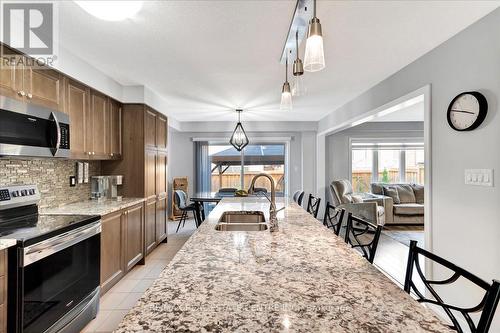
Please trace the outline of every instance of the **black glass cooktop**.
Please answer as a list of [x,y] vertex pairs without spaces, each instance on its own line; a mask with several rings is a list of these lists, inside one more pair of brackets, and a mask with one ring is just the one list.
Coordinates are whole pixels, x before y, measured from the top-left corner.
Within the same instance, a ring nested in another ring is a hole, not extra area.
[[99,220],[101,216],[73,215],[41,215],[34,213],[35,214],[25,215],[8,219],[0,220],[0,238],[16,239],[19,245],[26,246],[82,226]]

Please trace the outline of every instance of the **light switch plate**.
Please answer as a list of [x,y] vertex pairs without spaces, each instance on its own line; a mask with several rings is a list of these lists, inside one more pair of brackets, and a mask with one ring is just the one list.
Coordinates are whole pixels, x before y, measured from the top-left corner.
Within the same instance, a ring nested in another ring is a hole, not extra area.
[[494,186],[493,177],[493,169],[465,169],[465,184],[468,185],[483,186],[492,187]]

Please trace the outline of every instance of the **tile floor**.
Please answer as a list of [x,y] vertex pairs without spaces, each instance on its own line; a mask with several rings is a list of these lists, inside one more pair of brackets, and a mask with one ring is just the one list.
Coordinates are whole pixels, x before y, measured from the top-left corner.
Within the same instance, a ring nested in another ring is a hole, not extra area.
[[168,222],[169,235],[168,242],[160,245],[146,258],[146,264],[136,266],[120,281],[101,298],[99,312],[96,318],[86,326],[82,332],[86,333],[97,332],[102,333],[107,332],[111,332],[116,329],[123,318],[143,294],[153,283],[158,277],[163,270],[196,229],[195,227],[194,220],[188,220],[184,228],[181,227],[178,234],[174,233],[177,227],[177,222]]

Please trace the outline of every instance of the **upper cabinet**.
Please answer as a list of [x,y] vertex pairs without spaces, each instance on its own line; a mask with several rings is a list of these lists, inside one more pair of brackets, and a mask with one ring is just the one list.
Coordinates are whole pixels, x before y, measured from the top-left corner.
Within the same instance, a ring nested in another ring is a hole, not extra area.
[[63,112],[65,111],[64,106],[64,94],[63,75],[56,71],[48,68],[33,68],[33,69],[24,69],[24,89],[26,92],[26,96],[30,103],[38,104],[45,107]]
[[0,54],[1,58],[0,67],[0,94],[12,98],[21,98],[20,94],[22,90],[22,67],[18,66],[10,65],[11,57],[20,56],[10,49],[0,44]]
[[[27,103],[32,103],[58,111],[65,112],[63,75],[55,70],[48,67],[40,66],[26,66],[25,64],[30,61],[28,57],[21,55],[10,49],[2,45],[1,48],[2,60],[0,84],[0,93],[5,96],[21,100]],[[16,60],[12,61],[13,56]]]
[[158,115],[156,123],[156,140],[157,148],[161,150],[167,150],[167,146],[168,142],[167,141],[168,123],[167,118],[160,115]]
[[109,146],[108,148],[109,156],[113,159],[117,159],[121,158],[122,152],[122,128],[121,124],[122,114],[122,107],[120,103],[108,97],[108,126],[107,133],[109,134],[109,138],[108,142]]
[[106,96],[96,91],[91,90],[91,107],[90,116],[87,133],[89,136],[86,141],[91,147],[90,151],[93,159],[101,160],[110,158],[109,147],[108,142],[109,132],[108,102]]
[[144,133],[145,146],[149,148],[156,148],[156,122],[158,117],[156,112],[148,108],[146,108],[144,114],[144,125],[145,129],[147,129]]
[[84,85],[72,80],[67,80],[66,85],[66,109],[68,112],[70,119],[70,147],[71,157],[75,159],[84,159],[89,158],[86,138],[87,136],[86,129],[90,116],[90,89]]

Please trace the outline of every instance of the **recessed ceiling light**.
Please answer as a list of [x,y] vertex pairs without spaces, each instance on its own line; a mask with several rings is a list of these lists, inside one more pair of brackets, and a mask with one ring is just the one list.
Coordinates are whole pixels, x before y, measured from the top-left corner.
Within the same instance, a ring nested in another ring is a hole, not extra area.
[[143,5],[143,1],[90,1],[75,1],[80,7],[90,14],[100,19],[110,21],[119,21],[127,19],[132,17],[140,11]]

